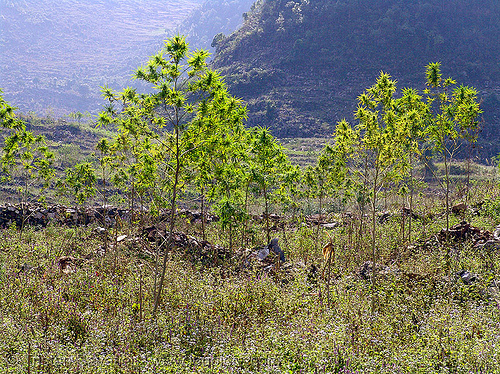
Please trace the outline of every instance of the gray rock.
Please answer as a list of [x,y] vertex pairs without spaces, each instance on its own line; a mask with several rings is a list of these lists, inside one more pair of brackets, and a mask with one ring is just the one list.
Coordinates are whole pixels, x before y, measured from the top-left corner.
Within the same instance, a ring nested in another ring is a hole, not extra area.
[[361,266],[358,271],[359,276],[365,280],[370,280],[374,272],[378,276],[382,276],[386,277],[391,275],[396,276],[400,274],[399,269],[381,264],[377,263],[374,267],[372,261],[365,261]]
[[274,237],[268,245],[270,251],[272,251],[277,255],[280,257],[280,261],[283,262],[287,261],[286,260],[285,257],[284,252],[280,247],[278,243],[278,239]]
[[494,240],[488,240],[488,241],[484,243],[480,243],[476,244],[476,247],[484,250],[495,251],[500,250],[500,241]]
[[334,223],[329,223],[321,224],[321,227],[327,230],[332,230],[340,226],[341,225],[337,222],[332,222]]
[[284,252],[280,247],[278,243],[278,240],[279,239],[275,238],[271,240],[269,244],[260,250],[257,254],[257,256],[261,261],[267,258],[271,251],[277,255],[279,256],[281,262],[285,262],[286,260]]
[[498,225],[495,229],[493,233],[493,236],[496,241],[500,241],[500,225]]
[[102,234],[106,233],[107,230],[105,228],[101,227],[96,227],[94,230],[94,232],[98,234]]
[[392,215],[391,213],[387,212],[383,212],[378,218],[378,222],[381,224],[388,222]]
[[492,297],[497,303],[500,307],[500,281],[496,280],[492,280],[487,289],[490,297]]
[[118,236],[116,240],[118,243],[124,241],[127,237],[127,235],[120,235],[122,236]]
[[457,274],[458,278],[460,278],[465,285],[470,285],[478,281],[478,276],[466,270],[463,270],[458,273]]
[[23,265],[19,267],[19,269],[18,274],[23,273],[28,273],[33,267],[30,265],[26,263],[23,264]]
[[258,259],[262,261],[263,260],[269,255],[270,251],[268,246],[266,246],[262,248],[257,254]]

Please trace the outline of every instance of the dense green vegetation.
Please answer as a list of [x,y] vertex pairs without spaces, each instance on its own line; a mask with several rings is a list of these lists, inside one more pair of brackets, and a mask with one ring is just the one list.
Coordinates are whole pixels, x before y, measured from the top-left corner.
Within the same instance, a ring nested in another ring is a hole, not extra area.
[[[498,304],[488,291],[488,279],[498,272],[498,253],[487,253],[472,247],[470,242],[456,243],[452,269],[466,269],[482,277],[478,283],[467,285],[443,268],[444,249],[436,243],[419,242],[411,248],[400,247],[398,218],[384,225],[379,239],[383,249],[379,255],[391,266],[373,285],[357,274],[367,254],[348,243],[349,225],[333,233],[336,254],[330,270],[332,275],[329,295],[326,291],[326,280],[313,271],[312,264],[320,265],[321,248],[315,251],[310,228],[293,226],[287,228],[287,262],[294,264],[290,269],[285,266],[273,276],[253,267],[240,270],[243,260],[236,256],[217,266],[203,266],[180,249],[172,252],[167,263],[165,294],[156,318],[151,318],[154,302],[154,253],[143,250],[150,244],[126,244],[99,256],[103,240],[87,230],[55,227],[25,233],[20,241],[16,230],[3,231],[0,249],[0,301],[1,305],[0,368],[5,373],[63,373],[68,371],[86,373],[138,372],[156,373],[300,373],[330,372],[395,373],[498,372]],[[416,229],[417,236],[429,239],[444,223],[438,219]],[[66,275],[59,266],[58,259],[66,255],[85,260]],[[482,214],[471,221],[475,226],[490,227],[499,217],[483,209]],[[496,186],[484,184],[476,190],[478,198],[494,198],[498,208],[498,190]],[[427,206],[426,212],[440,213],[441,208],[430,203],[431,195],[420,201]],[[210,226],[209,239],[214,240],[221,234],[215,226]],[[197,230],[192,224],[183,223],[178,229]],[[371,308],[374,295],[379,301]]]
[[[107,104],[98,119],[99,129],[90,129],[80,113],[75,113],[64,131],[94,135],[94,154],[78,155],[68,144],[50,153],[51,136],[36,135],[44,123],[34,116],[18,116],[15,109],[0,96],[0,123],[2,131],[2,183],[14,175],[23,206],[29,201],[28,181],[48,189],[51,185],[81,208],[95,200],[105,205],[111,200],[129,207],[130,220],[102,220],[102,227],[6,227],[0,231],[0,371],[8,373],[226,373],[402,373],[499,373],[500,270],[500,188],[495,170],[466,160],[455,162],[456,149],[475,145],[481,112],[477,90],[443,76],[441,63],[429,63],[422,74],[424,90],[399,87],[388,73],[382,73],[359,95],[354,121],[338,121],[331,140],[309,155],[309,168],[294,167],[283,147],[267,128],[245,128],[246,108],[242,101],[232,96],[220,74],[207,64],[208,53],[204,50],[190,51],[183,36],[174,36],[134,74],[148,88],[147,95],[129,87],[118,92],[104,86],[102,91]],[[200,213],[182,216],[179,207],[198,208]],[[301,148],[300,141],[288,141],[290,152]],[[264,246],[276,237],[281,250]]]
[[347,0],[293,1],[270,1],[265,1],[249,15],[243,27],[220,43],[214,64],[225,76],[233,93],[249,102],[249,123],[269,126],[278,137],[313,136],[331,133],[337,120],[352,118],[356,96],[376,78],[380,71],[390,72],[401,87],[423,88],[423,70],[429,61],[441,61],[444,68],[443,74],[452,76],[477,87],[484,102],[485,111],[482,138],[489,141],[484,146],[491,149],[490,155],[497,154],[499,150],[493,139],[498,139],[499,108],[498,83],[500,79],[498,62],[500,30],[500,3],[486,0],[468,1],[457,0],[439,1],[429,0],[407,1],[398,0],[380,1]]

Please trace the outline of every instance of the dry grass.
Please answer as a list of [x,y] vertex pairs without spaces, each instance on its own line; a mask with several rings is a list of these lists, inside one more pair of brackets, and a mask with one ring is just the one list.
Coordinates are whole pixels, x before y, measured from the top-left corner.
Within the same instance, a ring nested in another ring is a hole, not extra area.
[[[121,246],[102,255],[102,238],[91,235],[89,229],[52,227],[25,232],[20,240],[14,228],[1,231],[0,261],[0,372],[11,373],[228,373],[431,373],[495,373],[500,366],[499,347],[500,305],[487,288],[492,278],[499,277],[500,259],[498,252],[486,253],[466,243],[455,243],[450,267],[446,265],[446,249],[440,245],[426,246],[418,238],[427,239],[443,227],[443,218],[439,216],[440,206],[432,206],[437,216],[425,226],[415,223],[414,246],[406,248],[399,240],[401,234],[399,218],[394,217],[378,228],[380,264],[388,267],[372,282],[359,276],[360,265],[368,259],[368,234],[364,231],[356,247],[350,240],[351,226],[342,226],[330,232],[331,240],[323,231],[317,246],[314,229],[298,224],[277,233],[287,256],[287,264],[273,275],[245,266],[239,256],[215,266],[206,267],[179,251],[172,252],[167,263],[165,291],[157,318],[152,317],[154,274],[154,258],[139,247]],[[477,195],[486,201],[481,215],[468,218],[475,226],[491,229],[500,222],[498,189],[493,185],[477,191]],[[58,259],[63,255],[85,260],[67,274],[61,271]],[[322,245],[331,241],[331,267],[322,279],[320,275],[323,266]],[[475,273],[480,280],[472,285],[465,284],[454,275],[462,269]],[[221,241],[225,235],[212,223],[209,234],[211,241]],[[183,229],[197,230],[191,223]]]

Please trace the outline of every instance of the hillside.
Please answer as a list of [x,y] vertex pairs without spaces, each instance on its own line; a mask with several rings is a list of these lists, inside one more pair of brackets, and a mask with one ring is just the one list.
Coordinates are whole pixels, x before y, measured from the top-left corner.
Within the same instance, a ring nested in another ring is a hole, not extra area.
[[79,111],[88,111],[96,113],[103,102],[100,96],[99,87],[106,84],[118,89],[134,84],[130,77],[133,71],[161,48],[163,39],[178,32],[187,36],[192,47],[210,49],[214,36],[219,33],[230,34],[244,22],[242,14],[250,8],[254,0],[171,0],[165,1],[125,0],[121,1],[111,0],[92,1],[70,0],[59,1],[49,0],[33,1],[0,0],[0,86],[4,91],[7,99],[25,112],[34,111],[40,114],[48,113],[59,115]]
[[425,66],[431,61],[441,61],[445,75],[453,77],[460,83],[477,87],[483,99],[484,119],[484,137],[497,137],[496,124],[500,123],[500,67],[498,63],[500,55],[500,2],[485,0],[418,0],[409,2],[400,0],[375,1],[371,0],[325,0],[309,1],[267,0],[247,17],[245,24],[238,31],[219,42],[213,65],[224,73],[233,93],[249,102],[250,124],[268,126],[280,137],[329,135],[337,121],[345,117],[351,120],[357,97],[366,87],[371,86],[382,69],[398,80],[398,88],[410,86],[423,88]]
[[202,48],[214,52],[212,44],[214,37],[219,34],[230,34],[239,28],[243,22],[243,17],[250,9],[255,0],[209,0],[204,2],[201,6],[197,8],[183,21],[179,27],[179,32],[187,37],[190,44],[193,49]]
[[102,102],[98,87],[105,84],[120,88],[129,84],[132,71],[160,48],[168,30],[174,30],[203,0],[129,0],[121,1],[107,0],[93,1],[67,0],[28,0],[22,1],[0,0],[0,86],[4,91],[6,99],[24,111],[32,110],[43,113],[51,109],[55,114],[96,109]]

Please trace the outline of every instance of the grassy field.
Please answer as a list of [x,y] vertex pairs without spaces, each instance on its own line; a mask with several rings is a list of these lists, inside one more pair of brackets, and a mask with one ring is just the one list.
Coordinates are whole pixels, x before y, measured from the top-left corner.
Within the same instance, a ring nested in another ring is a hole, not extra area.
[[[363,271],[363,266],[371,257],[368,243],[371,232],[357,220],[350,221],[330,212],[328,220],[343,223],[329,233],[307,223],[306,217],[284,219],[274,232],[288,260],[281,264],[271,260],[267,269],[247,255],[264,242],[265,232],[258,222],[252,222],[250,243],[243,248],[234,247],[208,259],[182,247],[169,251],[166,264],[166,284],[157,315],[153,316],[154,288],[158,284],[157,247],[141,238],[139,225],[124,225],[111,230],[107,251],[104,238],[94,233],[92,227],[50,227],[20,232],[13,228],[0,231],[0,373],[378,373],[500,373],[500,300],[493,280],[500,278],[500,249],[489,250],[475,246],[473,240],[453,241],[448,244],[439,242],[435,236],[444,226],[443,203],[424,194],[418,200],[416,212],[428,218],[414,221],[411,244],[401,242],[401,217],[391,201],[387,207],[394,215],[377,226],[379,260],[375,278]],[[475,185],[471,207],[482,201],[481,208],[462,217],[452,216],[452,225],[464,218],[474,226],[491,232],[500,222],[500,191],[495,182],[482,182]],[[208,241],[225,246],[227,234],[214,222],[209,226]],[[176,229],[200,237],[200,224],[181,219]],[[324,261],[321,250],[331,240],[335,255],[329,265]],[[464,269],[478,278],[468,283],[457,275]],[[113,246],[120,234],[128,235],[127,239]],[[66,268],[65,255],[72,258]]]

